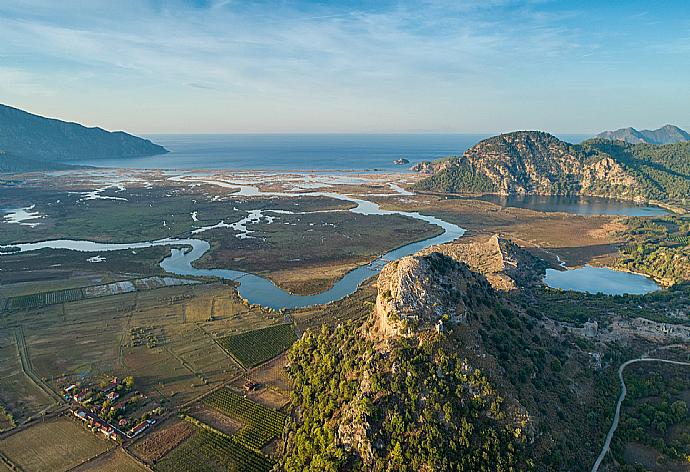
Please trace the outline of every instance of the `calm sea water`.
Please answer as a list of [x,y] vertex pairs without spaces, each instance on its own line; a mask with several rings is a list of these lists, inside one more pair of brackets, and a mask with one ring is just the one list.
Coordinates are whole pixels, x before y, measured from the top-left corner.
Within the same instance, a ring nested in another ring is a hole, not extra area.
[[[460,154],[489,135],[453,134],[245,134],[162,134],[145,136],[168,149],[169,154],[139,158],[81,160],[73,163],[106,167],[184,169],[196,168],[201,169],[277,170],[281,171],[294,170],[366,170],[399,171],[406,170],[416,162]],[[558,137],[570,142],[579,142],[587,137],[583,135],[563,135]],[[407,165],[396,165],[392,161],[404,157],[411,162]]]

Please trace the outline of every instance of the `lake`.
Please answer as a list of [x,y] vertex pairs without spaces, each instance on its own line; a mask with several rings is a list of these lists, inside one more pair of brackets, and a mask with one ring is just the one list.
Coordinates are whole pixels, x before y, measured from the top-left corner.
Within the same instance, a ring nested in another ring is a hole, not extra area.
[[[138,158],[100,159],[71,161],[75,164],[124,168],[203,169],[275,170],[359,170],[408,171],[410,166],[421,161],[462,154],[464,151],[489,135],[473,134],[158,134],[145,136],[169,150],[168,154]],[[582,135],[562,135],[563,139],[578,142],[587,137]],[[406,157],[411,163],[397,166],[393,160]]]
[[580,215],[609,215],[632,216],[660,216],[668,214],[666,210],[659,207],[639,204],[629,201],[595,197],[534,196],[514,196],[482,195],[479,199],[500,205],[504,207],[512,207],[528,209],[544,212],[562,212]]
[[661,288],[651,279],[643,275],[613,270],[608,268],[594,267],[587,265],[580,268],[564,270],[547,269],[544,281],[549,287],[565,290],[612,295],[635,294],[640,295],[656,291]]

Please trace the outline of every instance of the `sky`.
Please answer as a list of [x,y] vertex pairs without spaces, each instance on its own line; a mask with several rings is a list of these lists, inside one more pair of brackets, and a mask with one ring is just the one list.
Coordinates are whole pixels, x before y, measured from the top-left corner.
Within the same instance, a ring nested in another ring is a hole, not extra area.
[[488,133],[537,128],[555,133],[589,133],[624,127],[655,128],[668,123],[690,128],[690,11],[685,0],[556,1],[536,0],[312,1],[154,0],[3,0],[0,4],[0,102],[42,115],[110,129],[141,133]]

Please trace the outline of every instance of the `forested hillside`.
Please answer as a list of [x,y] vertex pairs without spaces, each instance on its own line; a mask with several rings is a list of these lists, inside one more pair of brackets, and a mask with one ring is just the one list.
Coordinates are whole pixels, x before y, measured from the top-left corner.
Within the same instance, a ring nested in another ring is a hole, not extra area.
[[690,142],[663,145],[635,144],[601,139],[590,140],[578,145],[572,145],[546,133],[534,131],[520,131],[486,139],[468,150],[461,156],[441,161],[443,165],[426,165],[421,167],[432,170],[432,174],[415,185],[418,190],[452,193],[480,193],[558,195],[586,195],[641,200],[655,200],[682,203],[687,202],[690,194]]
[[15,108],[0,104],[0,149],[6,153],[0,157],[0,171],[35,170],[61,168],[60,163],[70,160],[145,156],[166,153],[166,149],[147,140],[120,131],[111,132],[98,128],[88,128],[78,124],[39,116]]

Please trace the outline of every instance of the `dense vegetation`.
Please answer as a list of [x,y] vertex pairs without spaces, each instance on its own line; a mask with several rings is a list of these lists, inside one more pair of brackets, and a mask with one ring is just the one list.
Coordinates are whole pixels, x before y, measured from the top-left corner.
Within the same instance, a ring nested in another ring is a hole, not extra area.
[[[619,463],[626,464],[626,458],[634,455],[625,453],[626,445],[634,450],[640,444],[652,448],[662,455],[663,461],[669,460],[687,464],[690,460],[690,418],[688,414],[688,403],[682,398],[690,388],[690,367],[671,366],[660,364],[631,366],[626,373],[626,383],[628,391],[622,410],[621,422],[612,444],[613,455]],[[637,470],[631,465],[623,466],[623,470]]]
[[283,466],[288,471],[383,470],[407,471],[426,470],[506,471],[531,469],[531,463],[524,459],[523,451],[526,438],[520,422],[508,417],[499,396],[483,373],[456,355],[448,353],[433,339],[418,346],[417,340],[403,341],[389,352],[378,352],[371,341],[359,334],[355,325],[348,323],[331,330],[324,327],[319,334],[307,332],[289,352],[289,372],[295,383],[292,399],[293,411],[298,418],[287,434]]
[[645,218],[628,218],[625,222],[626,228],[622,235],[628,242],[621,250],[621,256],[617,263],[620,268],[649,275],[667,285],[671,285],[690,281],[690,220],[676,216],[651,219]]
[[635,145],[604,140],[591,140],[583,143],[583,147],[598,150],[611,156],[627,170],[636,179],[636,186],[635,191],[641,196],[655,200],[686,201],[690,193],[690,142],[662,145],[640,144]]
[[260,364],[273,358],[290,347],[296,339],[294,328],[291,324],[283,324],[251,331],[224,338],[220,340],[221,345],[234,357],[246,367],[252,367]]
[[543,317],[546,313],[550,319],[581,326],[588,321],[596,321],[607,324],[614,315],[626,318],[644,318],[659,322],[682,324],[690,324],[690,318],[683,316],[678,316],[690,303],[690,284],[677,284],[669,289],[650,293],[645,295],[629,295],[613,296],[601,294],[592,294],[576,292],[567,292],[546,288],[536,288],[514,294],[512,298],[525,307],[527,313],[535,317]]
[[418,183],[415,187],[417,190],[421,190],[451,193],[456,193],[460,191],[472,193],[490,193],[498,191],[498,188],[491,179],[475,170],[466,163],[458,162],[449,168],[443,169]]

